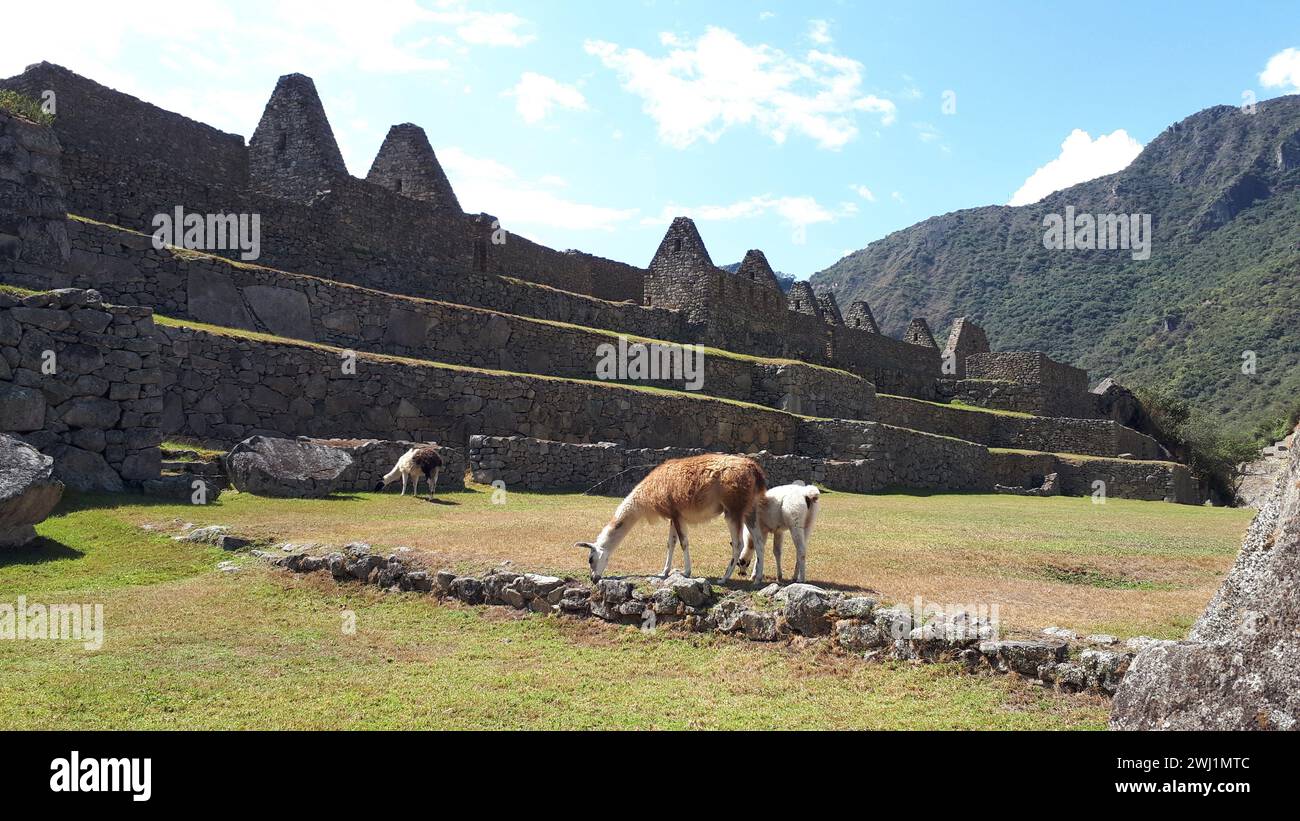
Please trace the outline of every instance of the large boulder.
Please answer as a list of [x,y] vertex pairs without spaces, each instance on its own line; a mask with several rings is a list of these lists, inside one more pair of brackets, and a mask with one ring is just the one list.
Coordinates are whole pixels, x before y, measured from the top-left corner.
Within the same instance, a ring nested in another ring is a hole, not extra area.
[[231,483],[237,490],[257,495],[290,498],[321,498],[336,490],[344,473],[352,464],[352,458],[342,450],[306,441],[259,436],[253,436],[237,444],[225,457],[226,471]]
[[64,485],[53,477],[54,460],[12,436],[0,433],[0,547],[19,546],[35,538],[34,525],[44,520],[62,497]]
[[1111,727],[1118,729],[1231,730],[1250,729],[1300,729],[1300,606],[1300,451],[1292,450],[1285,473],[1272,496],[1253,521],[1234,566],[1185,641],[1147,643],[1138,651],[1119,687],[1112,706]]

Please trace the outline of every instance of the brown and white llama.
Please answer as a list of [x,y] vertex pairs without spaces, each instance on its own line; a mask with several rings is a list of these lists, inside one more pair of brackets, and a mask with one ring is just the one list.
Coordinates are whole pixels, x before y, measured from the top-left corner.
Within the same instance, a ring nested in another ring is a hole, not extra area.
[[719,454],[706,454],[667,461],[654,468],[623,500],[594,543],[580,542],[576,545],[589,550],[589,565],[593,581],[600,581],[613,552],[638,522],[666,519],[670,522],[665,565],[661,574],[665,577],[671,572],[675,545],[680,540],[683,550],[685,575],[691,576],[691,562],[686,525],[706,522],[720,514],[724,516],[731,534],[732,558],[722,579],[728,581],[736,568],[744,542],[741,535],[758,526],[754,518],[757,506],[766,489],[765,475],[760,465],[748,457]]
[[401,495],[405,495],[409,477],[414,482],[413,495],[418,496],[418,486],[421,475],[425,477],[428,487],[429,497],[433,498],[443,461],[436,447],[426,446],[410,449],[398,459],[393,469],[376,484],[375,491],[381,491],[400,477],[402,482]]

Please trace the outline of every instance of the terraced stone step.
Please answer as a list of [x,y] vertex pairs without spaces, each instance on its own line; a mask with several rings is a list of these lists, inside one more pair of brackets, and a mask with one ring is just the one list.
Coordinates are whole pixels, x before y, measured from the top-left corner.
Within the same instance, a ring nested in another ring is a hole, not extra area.
[[[646,325],[636,321],[612,330],[379,291],[178,249],[154,249],[149,236],[87,220],[72,220],[74,252],[69,283],[98,289],[109,302],[153,306],[159,315],[360,350],[484,368],[587,379],[610,375],[607,364],[622,362],[628,367],[648,366],[640,371],[613,370],[614,379],[670,389],[687,389],[806,414],[850,418],[870,418],[875,391],[871,382],[842,370],[788,359],[753,356],[714,348],[685,349],[676,341],[619,333]],[[653,346],[653,356],[638,346]],[[602,317],[611,323],[626,317]]]

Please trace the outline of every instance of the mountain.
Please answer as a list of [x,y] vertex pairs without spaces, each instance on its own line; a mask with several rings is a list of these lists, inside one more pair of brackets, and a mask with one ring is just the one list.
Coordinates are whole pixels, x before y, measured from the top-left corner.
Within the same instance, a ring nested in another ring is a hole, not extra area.
[[[934,217],[872,243],[811,277],[814,288],[832,290],[841,305],[865,298],[884,332],[899,335],[914,316],[926,316],[937,332],[960,315],[970,315],[986,329],[995,350],[1045,350],[1057,359],[1089,368],[1094,382],[1112,374],[1131,387],[1167,387],[1214,417],[1227,429],[1244,431],[1292,409],[1300,396],[1300,101],[1299,95],[1259,103],[1253,112],[1224,105],[1201,111],[1166,129],[1123,171],[1064,189],[1031,206],[984,206]],[[1077,214],[1149,214],[1152,227],[1149,259],[1134,259],[1134,251],[1045,248],[1045,216],[1066,214],[1069,206]],[[1249,351],[1254,353],[1256,373],[1243,374]]]
[[[796,280],[795,275],[777,271],[774,271],[775,276],[782,291],[788,293]],[[736,273],[741,265],[741,262],[718,266],[729,273]]]

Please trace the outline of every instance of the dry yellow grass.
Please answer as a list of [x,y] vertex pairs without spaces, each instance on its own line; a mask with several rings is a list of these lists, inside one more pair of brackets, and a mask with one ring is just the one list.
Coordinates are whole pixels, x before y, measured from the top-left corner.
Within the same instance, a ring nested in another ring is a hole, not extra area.
[[[1035,631],[1049,625],[1129,635],[1182,636],[1208,600],[1234,557],[1251,512],[1116,500],[1095,506],[1088,498],[1033,498],[974,494],[918,495],[900,494],[862,495],[827,492],[809,552],[809,581],[827,586],[875,591],[887,601],[911,602],[916,595],[936,604],[997,605],[1002,622],[1013,631]],[[383,550],[408,545],[434,565],[469,571],[511,561],[516,567],[580,576],[586,572],[586,553],[572,543],[593,538],[615,509],[617,499],[569,494],[506,493],[505,504],[493,504],[490,487],[444,496],[433,502],[390,494],[356,494],[325,500],[268,500],[230,493],[213,507],[126,507],[114,512],[132,522],[174,527],[182,521],[228,524],[241,533],[271,539],[339,544],[364,540]],[[666,525],[637,528],[610,561],[609,574],[653,573],[662,567]],[[730,557],[725,527],[720,519],[692,531],[694,572],[717,577]],[[792,547],[785,559],[786,572],[792,570]]]

